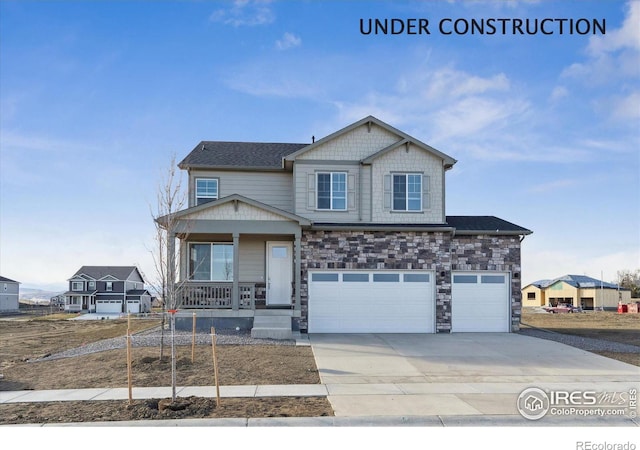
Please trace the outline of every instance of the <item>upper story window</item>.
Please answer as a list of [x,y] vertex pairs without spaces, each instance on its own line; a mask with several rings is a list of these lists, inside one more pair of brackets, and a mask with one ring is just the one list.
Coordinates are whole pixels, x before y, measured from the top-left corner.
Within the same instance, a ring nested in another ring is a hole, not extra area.
[[342,172],[329,172],[327,173],[317,173],[316,189],[317,195],[317,209],[324,210],[347,210],[347,174]]
[[196,178],[195,182],[196,198],[196,205],[198,205],[218,199],[219,192],[218,187],[218,179],[212,178]]
[[113,282],[111,281],[106,281],[106,286],[105,290],[109,292],[113,291]]
[[73,281],[72,283],[71,290],[74,291],[83,291],[84,289],[84,283],[80,281]]
[[88,289],[95,289],[96,286],[95,281],[89,281],[88,284]]
[[393,182],[392,184],[393,190],[392,194],[393,198],[393,211],[422,211],[422,174],[393,174]]

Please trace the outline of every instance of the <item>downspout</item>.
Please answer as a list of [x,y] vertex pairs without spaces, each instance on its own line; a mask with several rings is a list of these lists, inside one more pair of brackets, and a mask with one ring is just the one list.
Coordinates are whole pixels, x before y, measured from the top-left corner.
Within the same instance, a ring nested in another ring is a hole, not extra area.
[[363,217],[362,208],[363,204],[362,199],[363,192],[362,194],[363,187],[362,172],[362,166],[363,166],[362,162],[360,162],[358,172],[358,183],[359,187],[358,192],[358,219],[361,223]]

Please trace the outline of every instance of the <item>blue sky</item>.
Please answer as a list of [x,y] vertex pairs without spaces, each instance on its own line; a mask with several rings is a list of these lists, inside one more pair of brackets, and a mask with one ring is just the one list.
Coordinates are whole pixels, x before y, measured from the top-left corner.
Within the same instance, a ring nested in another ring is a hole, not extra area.
[[[151,254],[153,226],[149,211],[161,175],[174,155],[180,160],[202,139],[277,142],[310,142],[371,114],[459,160],[447,176],[447,215],[495,215],[535,231],[523,241],[523,282],[575,273],[613,280],[617,270],[640,268],[640,1],[522,2],[345,2],[242,1],[146,2],[46,2],[0,1],[0,273],[29,287],[64,289],[68,278],[82,265],[138,265],[150,280],[154,275]],[[436,27],[441,18],[605,18],[606,35],[442,35]],[[361,35],[360,18],[428,18],[431,35]]]

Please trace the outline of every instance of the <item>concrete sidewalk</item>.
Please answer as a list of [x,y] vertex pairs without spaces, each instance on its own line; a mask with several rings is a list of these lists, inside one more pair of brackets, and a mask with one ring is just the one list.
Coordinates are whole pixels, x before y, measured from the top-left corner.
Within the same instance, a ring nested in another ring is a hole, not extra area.
[[[432,426],[437,427],[460,426],[596,426],[600,427],[627,426],[635,427],[640,426],[639,420],[626,417],[546,417],[537,421],[527,420],[518,414],[513,400],[522,386],[498,383],[411,383],[407,385],[389,384],[361,385],[363,384],[270,385],[220,386],[220,394],[222,398],[239,397],[251,398],[262,397],[335,396],[358,396],[364,401],[369,398],[376,398],[382,393],[393,393],[398,404],[403,405],[403,412],[394,410],[394,399],[387,398],[388,409],[386,414],[336,416],[332,417],[250,418],[158,420],[16,425],[0,425],[5,426],[36,426],[41,427],[64,426],[124,426],[128,427],[153,426],[175,427],[196,426],[247,427],[282,426],[308,427],[337,426],[357,427],[372,426]],[[94,388],[88,389],[44,390],[40,391],[0,391],[0,404],[76,401],[128,400],[128,388]],[[167,398],[171,396],[171,387],[139,388],[132,389],[133,399]],[[178,387],[177,392],[178,397],[197,396],[215,398],[216,391],[214,386]],[[407,410],[405,402],[397,400],[401,395],[414,404],[413,411]],[[513,391],[509,401],[505,401],[506,391]],[[475,402],[469,403],[471,397],[475,397]]]

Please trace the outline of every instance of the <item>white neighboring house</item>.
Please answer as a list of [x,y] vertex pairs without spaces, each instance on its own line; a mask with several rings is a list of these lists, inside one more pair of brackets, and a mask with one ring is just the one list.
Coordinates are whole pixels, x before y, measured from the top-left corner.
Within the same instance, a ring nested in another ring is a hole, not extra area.
[[11,312],[19,310],[19,282],[0,276],[0,312]]
[[94,312],[100,314],[110,313],[114,314],[125,313],[146,313],[151,311],[151,294],[144,288],[145,280],[136,266],[82,266],[69,280],[69,289],[65,294],[65,310],[73,312]]

